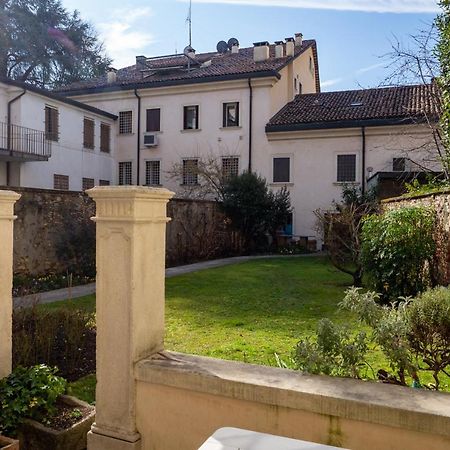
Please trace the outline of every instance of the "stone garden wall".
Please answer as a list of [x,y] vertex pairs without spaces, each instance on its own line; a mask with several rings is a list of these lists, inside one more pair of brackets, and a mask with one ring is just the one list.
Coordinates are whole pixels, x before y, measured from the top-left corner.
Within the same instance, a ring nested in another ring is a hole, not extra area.
[[441,285],[446,285],[450,284],[450,190],[439,193],[423,195],[407,198],[399,197],[382,201],[384,210],[391,210],[409,206],[419,206],[431,207],[436,211],[437,217],[437,221],[435,229],[435,241],[437,245],[437,251],[435,256],[436,278],[437,283]]
[[[14,275],[41,275],[51,273],[73,272],[75,267],[79,271],[81,266],[87,269],[93,260],[95,245],[95,228],[90,218],[95,215],[95,205],[88,196],[80,192],[63,191],[23,188],[14,188],[15,192],[21,194],[21,199],[15,204],[15,213],[18,217],[14,224]],[[237,234],[229,230],[226,220],[216,202],[175,199],[168,204],[168,216],[172,218],[167,229],[166,264],[172,266],[239,254],[241,242]]]

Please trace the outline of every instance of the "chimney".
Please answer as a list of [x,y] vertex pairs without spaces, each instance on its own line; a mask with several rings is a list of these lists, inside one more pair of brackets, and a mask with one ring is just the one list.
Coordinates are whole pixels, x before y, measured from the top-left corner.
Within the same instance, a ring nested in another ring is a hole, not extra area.
[[302,46],[303,41],[303,37],[302,33],[296,33],[295,36],[295,46]]
[[275,41],[275,58],[280,58],[284,57],[284,42],[282,41]]
[[141,55],[142,56],[136,56],[136,70],[141,71],[145,70],[147,68],[146,65],[147,58],[146,57]]
[[185,50],[185,53],[189,58],[194,59],[195,59],[196,51],[192,46],[187,46]]
[[234,54],[238,54],[239,52],[239,45],[238,43],[234,43],[231,48],[231,53]]
[[286,43],[286,56],[292,57],[295,53],[295,43],[294,38],[290,37],[285,39]]
[[117,70],[111,67],[110,66],[107,70],[107,83],[110,84],[115,83],[117,80]]
[[254,43],[254,61],[256,62],[260,62],[265,61],[269,59],[269,43],[266,41],[262,41],[264,42],[260,42]]

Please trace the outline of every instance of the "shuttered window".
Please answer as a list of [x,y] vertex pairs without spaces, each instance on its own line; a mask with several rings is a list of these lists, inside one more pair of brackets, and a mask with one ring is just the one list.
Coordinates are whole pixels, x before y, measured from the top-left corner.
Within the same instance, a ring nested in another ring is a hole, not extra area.
[[83,125],[83,144],[84,148],[90,149],[94,149],[94,137],[95,121],[89,118],[84,118]]
[[110,151],[110,141],[111,133],[110,126],[107,124],[102,123],[100,127],[100,151],[109,153]]
[[283,182],[287,183],[290,182],[290,157],[277,157],[273,159],[273,183],[279,183]]
[[46,139],[53,141],[59,141],[59,114],[58,109],[47,105],[45,108],[45,129]]
[[146,114],[146,131],[149,132],[153,132],[160,131],[160,110],[159,108],[155,108],[153,109],[147,109]]
[[346,155],[337,155],[337,182],[356,182],[356,154],[348,154]]

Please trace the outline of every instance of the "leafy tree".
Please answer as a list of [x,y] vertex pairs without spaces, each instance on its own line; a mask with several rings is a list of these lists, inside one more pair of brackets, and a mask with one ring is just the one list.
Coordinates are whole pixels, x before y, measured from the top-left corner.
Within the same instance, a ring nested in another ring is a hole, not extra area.
[[222,188],[222,207],[224,212],[230,219],[234,228],[238,229],[242,234],[248,247],[252,250],[263,245],[266,240],[268,234],[274,234],[277,228],[284,224],[291,213],[289,194],[285,189],[274,194],[269,189],[267,185],[266,180],[251,172],[245,172],[240,175],[229,178],[224,184]]
[[53,88],[77,81],[103,75],[111,61],[105,54],[103,47],[91,25],[80,18],[78,11],[69,12],[62,5],[61,0],[0,0],[0,76],[9,77],[17,80],[30,82],[41,87]]

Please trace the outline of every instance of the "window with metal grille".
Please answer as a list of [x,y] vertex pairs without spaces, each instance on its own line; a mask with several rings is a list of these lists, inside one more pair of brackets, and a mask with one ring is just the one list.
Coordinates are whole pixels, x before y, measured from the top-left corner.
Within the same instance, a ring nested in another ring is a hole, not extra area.
[[290,182],[290,157],[274,157],[273,160],[273,183],[279,183],[283,182],[287,183]]
[[237,157],[223,157],[222,160],[222,171],[223,177],[225,180],[229,179],[234,176],[237,176],[239,171],[239,158]]
[[103,123],[101,123],[100,128],[100,151],[109,153],[110,151],[110,140],[111,134],[110,125]]
[[58,174],[54,174],[54,189],[61,190],[69,190],[69,176],[65,175]]
[[84,148],[90,149],[94,149],[94,137],[95,121],[92,119],[88,118],[84,118],[83,125],[83,144]]
[[231,103],[224,103],[223,106],[223,127],[225,128],[230,127],[234,127],[239,126],[239,102],[233,102]]
[[53,141],[59,141],[59,114],[58,109],[47,105],[45,108],[45,129],[46,139]]
[[184,108],[184,112],[183,129],[185,130],[194,129],[198,129],[199,127],[199,106],[197,105],[193,105],[191,106],[185,106]]
[[146,161],[146,185],[160,185],[160,161]]
[[132,132],[132,111],[123,111],[119,112],[119,134],[131,134]]
[[398,157],[400,158],[393,158],[393,162],[392,165],[393,167],[393,171],[397,171],[404,172],[406,169],[406,158],[402,157]]
[[183,159],[183,176],[182,185],[198,185],[198,159]]
[[147,109],[146,112],[146,131],[149,132],[153,132],[160,131],[160,109],[158,108],[154,108],[152,109]]
[[110,181],[108,180],[101,180],[100,178],[99,183],[99,185],[102,186],[108,186],[110,185]]
[[345,155],[337,155],[337,182],[356,182],[356,154],[347,154]]
[[95,182],[93,178],[82,178],[82,189],[83,191],[89,189],[93,188],[95,184]]
[[119,162],[119,185],[131,185],[132,183],[132,162],[128,161],[129,162]]

